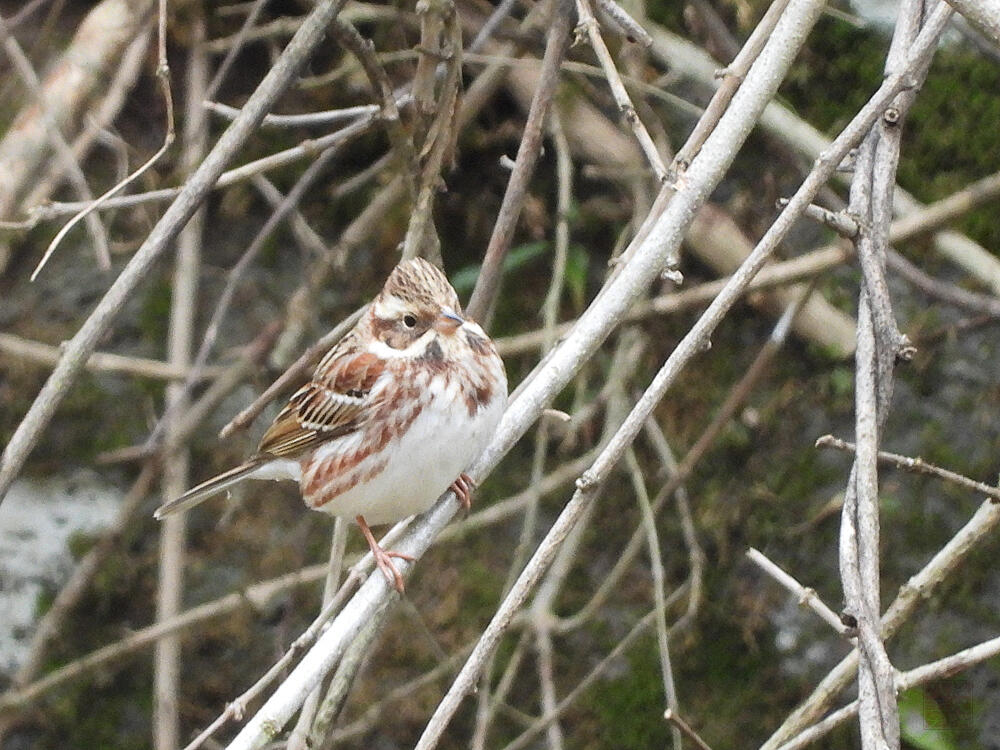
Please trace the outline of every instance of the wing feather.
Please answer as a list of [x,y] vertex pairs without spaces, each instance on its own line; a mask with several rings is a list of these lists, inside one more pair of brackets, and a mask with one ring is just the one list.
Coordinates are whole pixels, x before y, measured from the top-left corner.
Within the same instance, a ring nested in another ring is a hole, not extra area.
[[338,357],[326,357],[313,375],[313,379],[295,393],[262,437],[258,453],[273,456],[292,457],[315,447],[324,442],[354,432],[367,418],[374,404],[369,394],[384,369],[384,362],[374,354],[349,351]]

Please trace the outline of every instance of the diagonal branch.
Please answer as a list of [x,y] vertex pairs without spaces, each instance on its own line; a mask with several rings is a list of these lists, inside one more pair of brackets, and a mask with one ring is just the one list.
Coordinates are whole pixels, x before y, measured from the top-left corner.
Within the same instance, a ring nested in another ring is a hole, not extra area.
[[290,84],[303,63],[322,41],[329,22],[336,16],[347,0],[321,0],[300,27],[277,61],[248,100],[241,113],[223,134],[156,225],[95,309],[67,345],[64,354],[14,433],[0,458],[0,503],[6,494],[55,412],[103,334],[112,324],[126,302],[211,190],[225,166],[249,138],[278,97]]
[[503,261],[510,247],[520,213],[527,195],[527,188],[541,150],[546,115],[553,99],[558,81],[559,68],[565,54],[569,38],[571,12],[567,0],[553,0],[551,7],[554,17],[550,26],[538,85],[533,98],[513,169],[484,258],[480,274],[467,307],[468,314],[485,325],[489,323],[490,311],[499,289]]

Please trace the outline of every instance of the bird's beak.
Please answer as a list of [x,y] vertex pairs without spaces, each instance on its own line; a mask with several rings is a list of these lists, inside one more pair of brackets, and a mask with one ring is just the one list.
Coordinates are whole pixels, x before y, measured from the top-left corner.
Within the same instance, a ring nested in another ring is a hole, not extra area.
[[452,333],[465,323],[464,318],[460,315],[447,307],[443,307],[440,313],[434,322],[434,328],[443,333]]

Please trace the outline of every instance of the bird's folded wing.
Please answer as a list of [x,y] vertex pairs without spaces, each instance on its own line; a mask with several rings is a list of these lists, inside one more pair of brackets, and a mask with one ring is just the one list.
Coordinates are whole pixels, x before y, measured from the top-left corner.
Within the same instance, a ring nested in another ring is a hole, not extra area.
[[371,396],[371,390],[384,369],[384,362],[372,353],[360,353],[327,360],[318,368],[311,381],[294,394],[263,436],[258,450],[260,455],[291,457],[313,448],[325,441],[348,434],[357,429],[369,415],[375,403]]

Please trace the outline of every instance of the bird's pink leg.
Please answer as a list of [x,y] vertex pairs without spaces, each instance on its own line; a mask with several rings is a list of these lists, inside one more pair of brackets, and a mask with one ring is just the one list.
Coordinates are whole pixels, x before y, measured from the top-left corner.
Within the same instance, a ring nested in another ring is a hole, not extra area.
[[392,562],[393,557],[412,562],[416,558],[405,553],[384,550],[378,543],[363,516],[359,514],[355,519],[359,526],[369,545],[375,561],[377,565],[389,581],[400,594],[404,594],[404,581],[401,574]]
[[455,494],[465,511],[468,512],[471,508],[471,499],[472,493],[475,488],[475,483],[467,474],[463,473],[450,485],[450,488]]

